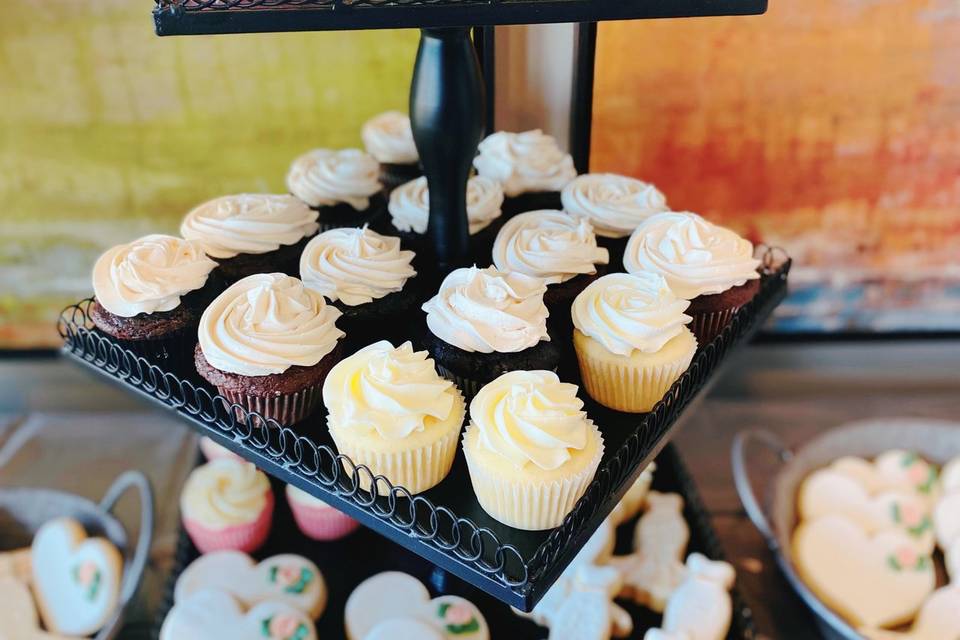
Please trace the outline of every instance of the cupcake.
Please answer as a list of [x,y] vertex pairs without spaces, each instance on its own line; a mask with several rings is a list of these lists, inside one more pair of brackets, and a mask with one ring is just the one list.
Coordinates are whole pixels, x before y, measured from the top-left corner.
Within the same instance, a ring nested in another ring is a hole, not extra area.
[[343,313],[338,324],[346,332],[347,340],[355,346],[362,346],[369,343],[368,336],[407,338],[402,334],[409,329],[409,316],[416,311],[421,300],[416,290],[415,271],[411,265],[415,252],[400,249],[400,238],[377,234],[365,225],[361,228],[340,228],[321,233],[308,243],[300,259],[300,273],[304,286],[317,292],[332,302]]
[[611,409],[634,413],[649,412],[688,367],[696,351],[697,341],[692,332],[685,326],[692,319],[683,313],[690,303],[675,296],[662,276],[647,271],[633,274],[609,274],[598,279],[577,296],[572,307],[572,320],[575,327],[573,339],[584,387],[593,399]]
[[198,332],[199,342],[195,351],[196,370],[230,402],[283,424],[292,424],[306,417],[316,406],[324,377],[339,358],[339,341],[345,334],[334,325],[341,312],[326,303],[321,295],[307,288],[296,278],[277,273],[252,275],[241,280],[224,291],[203,313]]
[[288,484],[285,490],[288,503],[298,527],[304,535],[314,540],[325,541],[340,539],[350,534],[358,528],[359,523],[321,500],[296,487]]
[[230,550],[252,553],[261,547],[269,534],[272,521],[274,498],[268,478],[251,463],[227,459],[217,459],[198,467],[189,475],[180,498],[181,515],[184,527],[194,544],[201,553]]
[[321,231],[343,227],[357,227],[367,224],[375,225],[383,216],[385,209],[385,200],[379,180],[379,164],[371,155],[357,149],[332,150],[326,149],[315,149],[300,156],[293,161],[286,178],[288,188],[292,194],[318,212],[318,222]]
[[187,214],[181,224],[180,231],[184,238],[197,242],[211,259],[219,263],[218,271],[229,284],[254,273],[280,271],[295,276],[299,255],[307,241],[318,231],[317,213],[292,196],[284,194],[239,194],[215,198],[196,207]]
[[652,216],[639,226],[629,240],[624,258],[624,268],[631,273],[645,270],[661,274],[677,296],[689,300],[691,304],[687,311],[693,318],[691,327],[700,345],[707,345],[722,331],[736,311],[754,297],[760,287],[759,259],[754,258],[752,243],[728,229],[711,223],[696,214],[685,212],[667,212]]
[[207,436],[202,436],[199,441],[199,446],[200,450],[206,459],[210,461],[217,459],[228,458],[238,461],[243,461],[242,457],[219,444]]
[[483,385],[507,371],[522,369],[540,369],[555,370],[560,360],[559,349],[550,343],[546,325],[548,312],[543,300],[546,286],[541,279],[518,273],[503,272],[493,267],[482,269],[475,267],[456,269],[445,278],[438,293],[423,305],[428,331],[424,340],[442,375],[454,381],[467,398],[472,398]]
[[583,402],[578,398],[576,385],[561,382],[555,373],[547,371],[512,371],[502,375],[482,388],[470,404],[470,421],[463,438],[463,448],[473,488],[481,507],[493,518],[509,526],[526,530],[541,530],[559,526],[586,490],[597,470],[604,450],[602,435],[583,410]]
[[596,237],[588,221],[574,218],[560,211],[552,210],[540,210],[522,213],[510,219],[498,233],[492,251],[493,263],[499,270],[524,274],[543,279],[547,286],[544,301],[549,312],[549,324],[552,329],[565,335],[570,333],[570,307],[577,294],[598,277],[598,273],[608,263],[608,250],[598,247]]
[[361,135],[366,151],[380,163],[380,181],[388,193],[398,186],[422,175],[418,153],[414,140],[409,117],[397,111],[387,111],[370,119],[362,125]]
[[126,349],[155,361],[178,362],[188,356],[193,346],[192,338],[204,306],[215,293],[215,281],[209,277],[217,265],[205,255],[199,244],[167,235],[149,235],[132,242],[112,247],[99,257],[94,266],[92,276],[95,298],[89,309],[90,319],[99,331],[109,336]]
[[539,130],[532,130],[522,133],[496,132],[479,143],[478,154],[472,162],[480,175],[501,182],[506,198],[503,208],[504,215],[508,217],[524,211],[561,208],[560,191],[577,175],[571,156],[560,149],[555,139]]
[[619,269],[628,238],[638,225],[652,215],[669,210],[665,196],[653,185],[631,177],[608,173],[581,174],[565,186],[561,194],[563,209],[571,215],[588,220],[592,224],[600,245],[610,250],[610,264]]
[[[327,424],[336,448],[356,465],[366,465],[374,475],[383,475],[395,486],[401,486],[414,495],[437,485],[448,473],[454,459],[465,412],[465,401],[453,383],[439,377],[427,352],[415,352],[409,341],[396,348],[386,341],[380,341],[364,348],[338,363],[331,371],[323,387],[323,400],[328,412]],[[369,489],[368,474],[360,474],[363,489]]]

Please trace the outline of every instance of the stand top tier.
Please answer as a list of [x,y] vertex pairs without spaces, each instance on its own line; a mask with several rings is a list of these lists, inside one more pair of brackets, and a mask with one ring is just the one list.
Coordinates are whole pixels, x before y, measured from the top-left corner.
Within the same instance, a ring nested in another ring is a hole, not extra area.
[[427,28],[577,22],[658,18],[761,14],[767,9],[767,0],[157,0],[154,13],[157,35],[179,35],[404,28]]

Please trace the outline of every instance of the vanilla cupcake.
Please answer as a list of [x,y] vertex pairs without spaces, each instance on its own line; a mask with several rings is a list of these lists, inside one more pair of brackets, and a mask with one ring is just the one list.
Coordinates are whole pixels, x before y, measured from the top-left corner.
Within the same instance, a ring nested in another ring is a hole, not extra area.
[[269,479],[251,463],[224,458],[211,461],[195,469],[188,477],[180,498],[181,515],[184,527],[194,544],[201,553],[230,550],[252,553],[262,546],[271,529],[274,499]]
[[541,130],[532,130],[521,133],[499,132],[490,135],[479,144],[478,153],[473,162],[478,174],[496,181],[502,185],[506,198],[503,209],[506,218],[524,211],[561,208],[560,191],[577,175],[571,156],[561,150],[553,137],[543,134]]
[[341,312],[325,302],[323,296],[307,288],[296,278],[277,273],[253,275],[243,279],[227,289],[208,306],[200,320],[195,358],[196,370],[229,401],[281,424],[292,424],[306,417],[318,403],[320,388],[327,373],[339,357],[339,341],[345,335],[335,324]]
[[463,437],[463,448],[473,487],[481,507],[493,518],[512,527],[528,530],[541,530],[559,526],[586,490],[597,470],[604,450],[602,435],[583,410],[583,402],[578,398],[576,385],[564,383],[551,371],[509,371],[483,387],[470,404],[470,422]]
[[340,539],[355,531],[359,526],[358,522],[321,500],[292,485],[287,484],[285,491],[287,501],[297,526],[304,535],[311,539],[319,541],[328,541]]
[[660,275],[647,272],[633,274],[610,274],[600,278],[590,285],[574,300],[572,318],[575,329],[573,339],[584,387],[589,395],[600,404],[615,410],[637,413],[649,411],[689,366],[696,351],[697,340],[685,325],[692,319],[683,313],[690,303],[686,300],[677,298]]
[[[362,349],[335,365],[323,386],[323,400],[328,412],[327,425],[338,451],[357,465],[365,465],[376,475],[383,475],[395,486],[402,486],[415,495],[435,486],[448,474],[454,458],[465,411],[465,401],[455,386],[438,375],[426,352],[415,352],[408,341],[395,349],[388,341],[380,341]],[[365,473],[360,475],[364,488],[369,488],[369,479]]]
[[473,267],[454,270],[444,280],[437,294],[423,305],[428,329],[426,344],[442,375],[454,381],[469,400],[485,383],[508,371],[519,369],[542,369],[555,370],[560,360],[559,350],[549,342],[547,323],[548,311],[543,300],[546,287],[542,280],[518,273],[503,272],[493,267],[482,269]]
[[87,313],[97,329],[136,354],[157,361],[178,362],[192,350],[194,334],[203,308],[216,293],[216,280],[209,277],[217,265],[205,255],[201,246],[193,242],[170,236],[156,234],[146,236],[129,243],[112,247],[99,257],[93,268],[94,300]]
[[286,177],[287,187],[292,194],[318,212],[318,220],[321,231],[343,227],[357,227],[367,224],[375,225],[385,213],[385,202],[379,177],[380,167],[377,161],[369,154],[357,149],[332,150],[328,149],[314,149],[300,156],[293,161]]
[[687,212],[668,212],[652,216],[639,226],[629,240],[624,258],[624,267],[628,272],[651,271],[662,275],[677,296],[692,301],[687,311],[694,318],[691,327],[700,345],[708,345],[729,322],[733,314],[759,291],[760,279],[759,267],[761,261],[755,258],[752,243],[726,228],[711,223],[696,214]]
[[239,194],[219,197],[198,205],[186,215],[181,224],[180,232],[183,237],[199,244],[210,258],[214,259],[219,265],[218,271],[229,284],[254,273],[281,271],[293,276],[296,272],[297,260],[305,244],[318,230],[317,213],[295,198],[286,194]]
[[380,181],[388,193],[398,186],[421,175],[418,152],[414,141],[410,119],[407,115],[397,111],[387,111],[376,116],[365,122],[360,132],[366,151],[380,163]]

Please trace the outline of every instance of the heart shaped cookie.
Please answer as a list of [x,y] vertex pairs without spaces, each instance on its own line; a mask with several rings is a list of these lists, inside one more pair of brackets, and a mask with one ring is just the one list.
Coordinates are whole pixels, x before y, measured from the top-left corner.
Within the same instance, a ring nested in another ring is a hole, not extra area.
[[830,465],[830,469],[848,476],[856,481],[870,494],[876,494],[885,491],[909,491],[928,501],[935,499],[938,488],[938,469],[914,452],[899,450],[892,450],[882,454],[873,462],[850,456],[840,458]]
[[158,640],[210,640],[222,638],[232,640],[318,640],[314,624],[304,613],[282,602],[271,601],[261,602],[245,613],[239,602],[227,593],[214,589],[203,589],[193,593],[183,601],[177,601],[164,620]]
[[35,536],[31,548],[31,569],[34,593],[46,629],[60,634],[82,636],[94,634],[109,621],[117,606],[123,567],[122,556],[113,544],[103,538],[89,538],[81,525],[71,518],[60,518],[49,522],[42,526]]
[[924,603],[917,617],[908,631],[902,632],[879,629],[860,629],[861,633],[871,640],[957,640],[960,636],[960,585],[949,585],[935,591]]
[[47,632],[40,629],[38,617],[28,587],[16,579],[9,577],[1,577],[0,582],[0,637],[4,640],[71,640],[66,636]]
[[939,499],[934,509],[933,516],[934,527],[938,543],[942,549],[947,550],[955,540],[960,540],[960,491],[945,495]]
[[911,619],[934,588],[936,578],[932,559],[927,555],[918,554],[910,538],[897,530],[886,531],[870,536],[855,523],[841,516],[829,515],[810,521],[801,522],[793,536],[793,562],[806,585],[825,603],[857,627],[886,627],[904,623]]
[[948,547],[944,551],[944,556],[947,573],[952,581],[960,582],[960,538],[958,538]]

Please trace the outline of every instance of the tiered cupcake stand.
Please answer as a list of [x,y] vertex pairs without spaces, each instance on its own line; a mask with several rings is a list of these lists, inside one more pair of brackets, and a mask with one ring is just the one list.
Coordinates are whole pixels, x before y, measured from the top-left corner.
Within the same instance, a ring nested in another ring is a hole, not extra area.
[[[361,478],[372,478],[370,471],[337,454],[319,413],[288,428],[250,413],[240,421],[229,404],[187,364],[161,367],[125,350],[94,328],[88,314],[90,299],[65,309],[59,323],[65,355],[179,416],[189,425],[281,480],[306,490],[380,534],[501,602],[526,611],[532,609],[646,466],[661,451],[686,408],[707,389],[732,351],[750,338],[785,295],[790,260],[771,251],[764,263],[761,289],[711,344],[702,345],[690,367],[649,414],[634,415],[607,410],[585,397],[587,414],[602,428],[606,452],[593,484],[559,528],[538,532],[520,531],[494,521],[479,507],[461,454],[448,477],[435,488],[416,496],[378,476],[371,491],[361,490]],[[586,169],[595,20],[762,13],[767,0],[160,0],[154,12],[159,35],[420,27],[422,32],[409,102],[414,135],[431,192],[429,226],[438,274],[445,274],[468,255],[465,187],[472,159],[485,128],[484,82],[469,29],[480,25],[489,79],[493,24],[593,21],[580,26],[571,132],[581,172]]]

